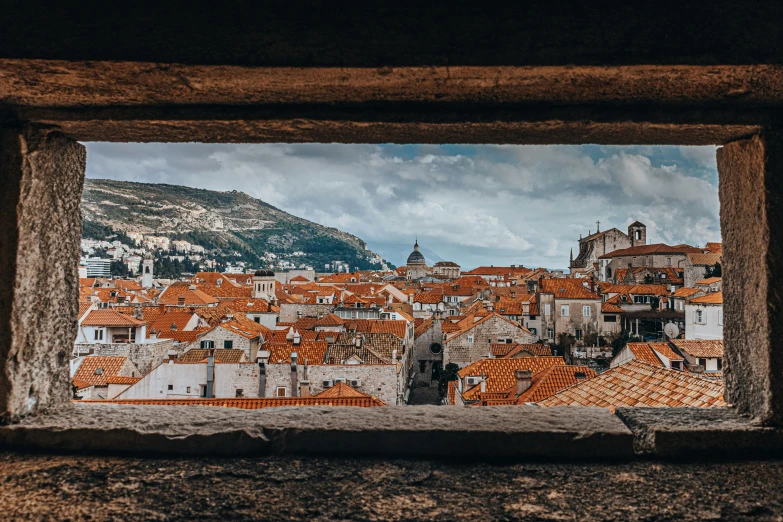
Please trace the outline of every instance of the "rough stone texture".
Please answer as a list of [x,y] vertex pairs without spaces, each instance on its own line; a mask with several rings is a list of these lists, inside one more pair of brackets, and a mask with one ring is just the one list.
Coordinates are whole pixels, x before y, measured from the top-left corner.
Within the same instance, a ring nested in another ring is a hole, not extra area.
[[80,206],[86,158],[85,147],[59,134],[33,129],[0,129],[0,221],[0,350],[0,423],[27,414],[63,404],[70,399],[69,358],[77,332],[78,261],[80,252],[81,221]]
[[99,404],[78,404],[57,412],[0,429],[0,446],[31,450],[52,450],[213,455],[242,455],[284,453],[301,454],[344,454],[352,456],[442,457],[466,459],[628,459],[633,457],[631,433],[618,418],[603,409],[574,407],[542,409],[537,407],[447,408],[434,406],[362,408],[340,407],[275,408],[255,410],[215,407],[123,406]]
[[622,408],[617,410],[617,414],[634,434],[634,446],[637,453],[650,454],[662,458],[691,459],[707,458],[712,460],[729,459],[771,458],[783,456],[783,429],[765,427],[747,417],[741,416],[732,408],[679,408],[674,411],[657,408]]
[[123,458],[98,456],[0,454],[0,501],[6,518],[13,520],[215,520],[244,519],[269,520],[588,520],[780,520],[783,515],[783,462],[705,463],[678,464],[657,462],[566,464],[496,464],[464,462],[462,458],[442,461],[274,457],[237,459],[195,458]]
[[735,404],[741,413],[749,413],[765,424],[783,425],[783,292],[783,227],[783,142],[774,128],[763,136],[731,143],[718,150],[718,169],[720,177],[721,227],[724,242],[723,259],[723,279],[725,322],[723,330],[725,342],[724,371],[727,402]]
[[155,342],[143,343],[144,344],[128,343],[98,344],[94,343],[77,344],[76,348],[91,348],[94,355],[107,356],[123,356],[128,358],[138,369],[141,376],[145,375],[162,362],[168,357],[168,351],[174,349],[174,342],[170,339],[162,339]]

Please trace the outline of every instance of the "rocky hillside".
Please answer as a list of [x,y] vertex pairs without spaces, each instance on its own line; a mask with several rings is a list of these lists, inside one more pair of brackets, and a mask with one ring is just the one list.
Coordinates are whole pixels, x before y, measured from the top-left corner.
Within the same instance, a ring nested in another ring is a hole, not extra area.
[[[220,192],[173,185],[137,183],[108,180],[86,179],[82,207],[85,238],[102,239],[113,232],[138,233],[185,240],[204,247],[217,258],[222,257],[248,261],[254,265],[267,266],[271,263],[268,254],[313,266],[318,271],[322,271],[326,263],[342,261],[360,269],[379,268],[368,261],[376,255],[367,250],[365,242],[356,236],[294,216],[241,192]],[[305,254],[293,256],[296,251]]]

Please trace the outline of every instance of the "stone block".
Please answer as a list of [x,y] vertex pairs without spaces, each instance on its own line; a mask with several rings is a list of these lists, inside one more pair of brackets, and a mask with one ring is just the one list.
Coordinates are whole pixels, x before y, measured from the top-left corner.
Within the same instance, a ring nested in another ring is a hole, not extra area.
[[742,416],[734,408],[622,408],[617,410],[617,414],[633,432],[635,450],[639,453],[664,458],[714,460],[728,459],[775,458],[783,456],[783,429],[766,427],[746,416]]
[[85,147],[58,133],[30,128],[0,128],[0,279],[0,423],[66,403],[71,397],[68,361],[76,336],[78,304],[78,268],[81,232],[81,198],[86,161]]
[[780,426],[783,422],[783,280],[780,276],[783,270],[783,142],[774,129],[766,128],[764,135],[730,143],[719,149],[717,155],[720,180],[721,226],[723,242],[724,346],[725,399],[737,407],[740,414],[750,414],[764,424]]
[[210,455],[296,454],[403,457],[426,457],[498,460],[518,459],[577,460],[630,459],[634,457],[631,433],[616,416],[603,409],[578,407],[542,408],[521,406],[482,408],[448,408],[433,406],[363,408],[341,407],[300,407],[247,410],[219,407],[131,406],[84,403],[0,429],[0,446],[28,450],[89,451]]

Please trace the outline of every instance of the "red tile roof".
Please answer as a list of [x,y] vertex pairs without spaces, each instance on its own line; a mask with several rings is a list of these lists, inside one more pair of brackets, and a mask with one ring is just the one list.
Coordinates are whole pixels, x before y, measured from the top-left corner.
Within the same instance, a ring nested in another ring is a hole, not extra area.
[[359,391],[342,382],[340,382],[335,385],[314,396],[320,398],[333,398],[356,397],[369,397],[369,395]]
[[697,358],[723,358],[723,340],[672,340],[671,343],[679,350]]
[[545,279],[540,282],[540,292],[554,295],[556,299],[601,299],[597,294],[584,287],[582,283],[573,279],[559,278],[554,279]]
[[136,327],[145,325],[145,322],[109,309],[91,310],[82,321],[82,326],[124,327]]
[[633,354],[637,360],[655,366],[663,366],[663,364],[654,352],[649,343],[633,342],[631,343],[627,343],[627,346]]
[[121,356],[99,356],[91,355],[84,358],[73,377],[73,381],[98,386],[107,386],[107,378],[117,376],[127,360],[127,357]]
[[695,376],[685,372],[660,367],[633,360],[606,371],[593,378],[565,389],[538,403],[544,407],[573,405],[580,406],[595,406],[607,408],[613,411],[619,407],[704,407],[727,406],[723,399],[723,386],[720,382]]
[[693,298],[688,301],[689,303],[702,304],[714,304],[723,305],[722,292],[712,292],[700,297]]
[[608,258],[612,258],[624,256],[635,256],[657,254],[655,255],[670,254],[701,254],[702,250],[698,248],[687,245],[679,245],[673,246],[660,243],[662,244],[657,244],[641,245],[624,249],[616,250],[598,257],[601,259]]
[[[215,362],[228,363],[238,363],[245,362],[247,358],[244,350],[238,349],[215,349],[214,354]],[[209,349],[193,348],[182,354],[175,362],[181,364],[198,363],[206,361],[209,355]]]

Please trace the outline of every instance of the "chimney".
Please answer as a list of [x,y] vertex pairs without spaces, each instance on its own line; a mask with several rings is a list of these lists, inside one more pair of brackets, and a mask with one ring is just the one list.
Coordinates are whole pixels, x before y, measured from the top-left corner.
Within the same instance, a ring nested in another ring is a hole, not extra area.
[[395,363],[397,360],[397,349],[395,349],[392,351],[391,360],[392,358],[392,363]]
[[297,346],[301,344],[301,335],[297,332],[296,332],[293,339],[293,345]]
[[270,356],[270,352],[266,350],[260,350],[257,355],[257,359],[259,367],[260,372],[259,379],[259,397],[263,398],[265,397],[266,379],[266,364]]
[[696,374],[703,374],[705,369],[703,365],[695,364],[696,365],[691,365],[689,368],[690,372]]
[[172,331],[176,331],[177,330],[177,326],[176,323],[172,323],[170,327],[171,332]]
[[206,394],[206,398],[214,398],[214,369],[215,361],[214,359],[215,349],[211,347],[207,360],[207,377]]
[[480,391],[481,393],[485,393],[486,391],[486,380],[487,379],[483,378],[482,379],[480,382]]
[[532,379],[532,370],[515,370],[514,374],[516,381],[516,395],[519,396],[530,388]]
[[291,388],[293,397],[298,397],[298,390],[297,359],[297,353],[292,351],[291,356]]
[[173,364],[177,358],[177,353],[175,350],[171,349],[172,350],[168,350],[167,355],[169,364]]
[[307,380],[300,380],[299,385],[300,397],[310,397],[309,381]]

